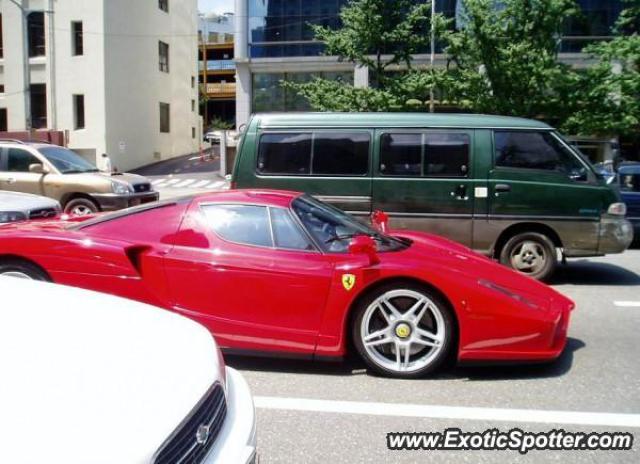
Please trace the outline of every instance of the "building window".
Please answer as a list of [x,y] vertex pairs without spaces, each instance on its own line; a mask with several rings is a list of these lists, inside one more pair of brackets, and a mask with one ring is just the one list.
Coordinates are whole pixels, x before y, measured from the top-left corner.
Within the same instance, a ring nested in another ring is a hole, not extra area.
[[44,22],[44,12],[31,12],[28,16],[29,57],[45,56],[46,52]]
[[0,84],[0,94],[6,93],[5,92],[5,88],[4,84]]
[[74,21],[71,23],[72,43],[72,54],[75,56],[79,56],[83,55],[83,23],[80,21]]
[[158,5],[161,10],[168,13],[169,11],[169,0],[159,0]]
[[191,76],[191,88],[194,89],[195,87],[195,77],[193,76]]
[[192,99],[191,102],[191,106],[192,112],[195,112],[196,110],[196,103],[194,99]]
[[195,139],[196,139],[196,128],[194,127],[192,127],[192,138]]
[[35,129],[42,129],[47,127],[47,109],[46,88],[46,84],[32,84],[30,88],[31,111],[32,127]]
[[170,133],[170,105],[167,103],[160,103],[160,133]]
[[165,43],[166,42],[159,41],[159,67],[160,71],[168,73],[169,71],[169,44]]
[[85,128],[85,106],[84,95],[73,95],[74,120],[74,128],[77,130]]
[[7,123],[8,118],[7,113],[7,109],[5,108],[0,108],[0,132],[4,132],[8,131],[8,121]]

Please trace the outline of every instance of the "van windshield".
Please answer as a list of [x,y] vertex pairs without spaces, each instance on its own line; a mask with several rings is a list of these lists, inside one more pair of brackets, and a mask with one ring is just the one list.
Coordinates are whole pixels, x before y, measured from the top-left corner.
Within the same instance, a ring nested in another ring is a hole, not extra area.
[[63,174],[99,172],[95,165],[92,164],[71,150],[62,147],[52,146],[39,149],[39,152]]

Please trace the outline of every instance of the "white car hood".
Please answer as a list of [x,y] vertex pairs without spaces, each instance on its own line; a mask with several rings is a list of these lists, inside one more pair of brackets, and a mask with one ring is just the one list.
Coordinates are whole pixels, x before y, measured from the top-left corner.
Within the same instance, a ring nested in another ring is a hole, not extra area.
[[30,194],[5,191],[0,191],[0,211],[9,211],[28,212],[33,209],[40,208],[59,208],[59,203],[52,199],[45,197]]
[[148,463],[158,448],[187,415],[214,382],[219,380],[224,387],[222,359],[210,333],[197,323],[164,310],[107,295],[50,284],[0,277],[0,463],[92,463]]

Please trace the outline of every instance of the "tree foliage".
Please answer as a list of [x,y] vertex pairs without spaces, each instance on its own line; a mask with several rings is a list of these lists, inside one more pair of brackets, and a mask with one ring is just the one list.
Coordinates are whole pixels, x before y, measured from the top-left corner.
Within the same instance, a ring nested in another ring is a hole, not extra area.
[[[417,2],[413,0],[353,0],[340,11],[342,28],[334,30],[320,26],[312,26],[316,38],[326,43],[325,54],[336,56],[341,60],[367,67],[374,85],[367,88],[359,88],[354,85],[318,78],[306,83],[284,82],[283,86],[293,89],[306,98],[314,109],[325,111],[379,111],[403,109],[406,102],[405,95],[397,81],[405,78],[402,74],[397,75],[393,72],[400,66],[411,70],[413,55],[422,51],[430,43],[431,15],[431,2]],[[440,15],[437,15],[438,29],[443,27],[444,21]]]

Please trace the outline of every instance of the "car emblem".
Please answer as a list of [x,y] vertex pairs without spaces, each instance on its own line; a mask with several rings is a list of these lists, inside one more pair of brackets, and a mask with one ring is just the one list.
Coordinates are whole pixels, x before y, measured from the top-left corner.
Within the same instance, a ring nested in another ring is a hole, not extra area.
[[347,291],[351,290],[354,287],[356,279],[355,275],[351,274],[343,274],[342,277],[342,284]]
[[210,430],[209,426],[205,424],[201,424],[197,429],[196,434],[196,441],[199,445],[203,445],[206,443],[209,438],[210,434]]
[[411,333],[411,329],[410,326],[405,323],[402,323],[397,325],[395,329],[396,335],[400,338],[404,339],[408,337]]

